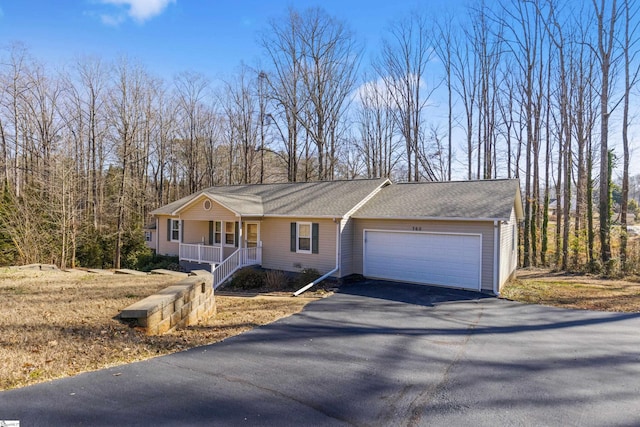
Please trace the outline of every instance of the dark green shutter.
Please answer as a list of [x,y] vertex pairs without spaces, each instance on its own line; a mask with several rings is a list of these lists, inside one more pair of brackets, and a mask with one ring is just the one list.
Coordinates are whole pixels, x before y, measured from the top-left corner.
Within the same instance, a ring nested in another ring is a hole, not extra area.
[[235,231],[234,229],[235,237],[235,247],[239,247],[239,222],[235,222]]
[[209,237],[208,241],[209,245],[211,245],[213,244],[214,234],[214,223],[213,221],[209,221]]
[[180,236],[180,242],[183,243],[184,243],[184,220],[182,220],[181,223],[179,232]]
[[311,241],[312,251],[313,254],[318,254],[319,252],[319,224],[317,223],[312,223],[312,237]]
[[297,246],[296,237],[297,227],[296,229],[296,224],[297,223],[293,222],[290,225],[291,235],[290,233],[291,238],[290,249],[291,252],[296,252]]
[[167,241],[171,241],[171,232],[172,234],[171,225],[171,218],[167,219]]

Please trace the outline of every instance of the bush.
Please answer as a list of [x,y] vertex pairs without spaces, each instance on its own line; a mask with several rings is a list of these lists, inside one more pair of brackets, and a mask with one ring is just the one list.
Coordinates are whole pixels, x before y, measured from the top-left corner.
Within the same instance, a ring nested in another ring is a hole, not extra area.
[[295,283],[297,287],[302,287],[318,279],[321,275],[318,270],[311,268],[305,268],[300,272],[296,278]]
[[93,268],[108,268],[113,266],[113,256],[115,244],[113,236],[87,227],[79,236],[79,244],[76,253],[76,261],[78,266]]
[[280,290],[284,290],[288,288],[290,283],[289,278],[285,272],[278,270],[267,270],[264,275],[264,281],[267,288],[274,291]]
[[227,288],[243,290],[256,289],[261,288],[265,283],[265,277],[263,272],[252,267],[245,267],[234,274]]
[[159,255],[151,253],[152,254],[146,254],[138,257],[136,269],[141,271],[148,272],[155,269],[163,269],[175,271],[180,271],[179,258],[178,256]]

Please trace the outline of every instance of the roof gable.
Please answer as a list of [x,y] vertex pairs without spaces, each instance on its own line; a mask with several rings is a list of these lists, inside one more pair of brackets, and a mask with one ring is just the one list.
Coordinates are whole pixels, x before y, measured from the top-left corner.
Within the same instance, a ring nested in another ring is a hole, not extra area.
[[151,215],[176,215],[184,208],[203,196],[208,197],[240,216],[274,216],[297,217],[342,217],[346,215],[377,190],[391,181],[387,179],[364,179],[360,180],[324,181],[299,183],[255,184],[211,187],[152,211]]

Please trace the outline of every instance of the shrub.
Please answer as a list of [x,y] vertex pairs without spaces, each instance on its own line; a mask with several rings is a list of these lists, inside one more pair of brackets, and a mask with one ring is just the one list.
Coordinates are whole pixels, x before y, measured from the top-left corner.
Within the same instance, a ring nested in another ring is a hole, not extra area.
[[85,228],[78,238],[78,246],[76,254],[76,261],[79,266],[94,268],[110,268],[113,264],[113,255],[115,246],[114,235],[89,228]]
[[270,290],[283,290],[289,287],[289,278],[285,272],[278,270],[267,270],[264,275],[264,280],[266,287]]
[[261,288],[264,284],[264,274],[263,272],[252,267],[247,267],[240,270],[234,274],[228,286],[229,288],[236,289],[244,290],[249,289],[256,289]]
[[318,270],[311,268],[305,268],[300,272],[296,278],[295,282],[298,287],[302,287],[318,279],[321,275]]
[[163,269],[176,271],[180,271],[179,258],[178,256],[174,256],[151,254],[145,254],[138,257],[136,268],[137,270],[148,272],[155,269]]

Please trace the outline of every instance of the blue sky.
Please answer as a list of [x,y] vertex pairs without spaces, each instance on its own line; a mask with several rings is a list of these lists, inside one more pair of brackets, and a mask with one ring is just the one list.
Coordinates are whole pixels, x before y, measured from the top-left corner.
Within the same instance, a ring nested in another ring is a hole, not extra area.
[[297,0],[224,0],[0,0],[0,44],[23,41],[35,57],[51,65],[63,65],[79,55],[93,55],[109,60],[124,54],[140,60],[153,73],[169,79],[176,73],[187,70],[200,72],[214,79],[231,74],[242,61],[252,65],[261,54],[256,35],[268,25],[269,20],[284,15],[289,4],[300,9],[312,6],[321,6],[331,14],[345,21],[366,45],[365,61],[376,48],[384,29],[393,18],[400,18],[419,6],[436,13],[444,11],[455,13],[459,0],[432,0],[427,3],[414,0]]

